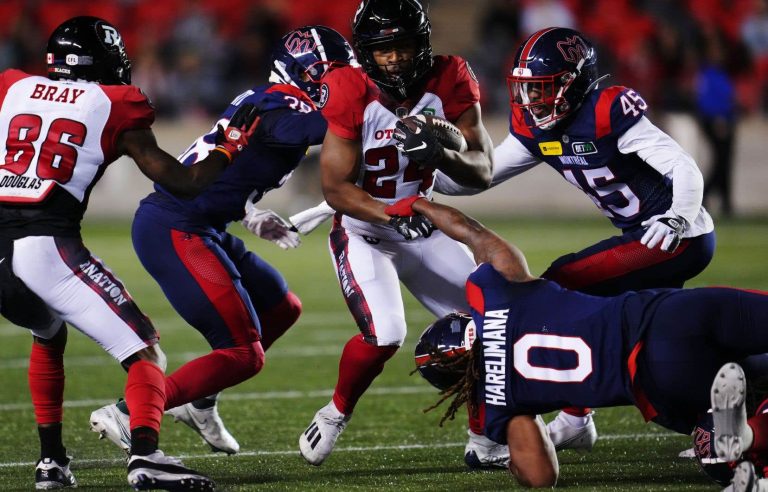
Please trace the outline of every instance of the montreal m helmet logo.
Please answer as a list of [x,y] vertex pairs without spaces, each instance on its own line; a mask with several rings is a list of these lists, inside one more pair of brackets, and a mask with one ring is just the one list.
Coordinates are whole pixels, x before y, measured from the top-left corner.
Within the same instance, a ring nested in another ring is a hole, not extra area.
[[315,39],[311,32],[307,31],[296,31],[285,41],[285,48],[290,54],[295,56],[314,51],[317,46]]
[[566,62],[576,63],[580,60],[586,58],[587,54],[587,49],[583,40],[579,36],[575,35],[573,37],[567,38],[556,43],[557,48],[561,53]]

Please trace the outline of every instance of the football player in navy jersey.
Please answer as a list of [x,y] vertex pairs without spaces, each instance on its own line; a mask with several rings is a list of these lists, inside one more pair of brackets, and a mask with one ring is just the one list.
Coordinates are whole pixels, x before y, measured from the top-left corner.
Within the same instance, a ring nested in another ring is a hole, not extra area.
[[[456,395],[445,417],[450,419],[465,401],[471,406],[482,401],[485,409],[485,434],[495,441],[509,445],[510,470],[525,487],[552,487],[559,476],[554,443],[538,415],[571,405],[597,407],[637,405],[645,419],[689,436],[702,415],[712,407],[717,455],[727,461],[738,461],[744,453],[764,453],[768,448],[768,413],[746,418],[746,374],[736,362],[768,351],[768,293],[727,288],[651,289],[632,291],[611,297],[593,296],[561,287],[557,282],[532,276],[521,251],[458,210],[423,199],[403,201],[412,212],[423,215],[448,236],[469,246],[479,266],[467,279],[466,294],[472,316],[455,324],[457,314],[437,321],[423,333],[420,344],[432,346],[419,365],[428,367],[421,372],[431,383],[446,390],[441,401]],[[749,478],[751,465],[744,465],[734,480]],[[766,370],[751,375],[766,377]]]
[[[554,261],[542,276],[556,281],[564,287],[596,295],[614,295],[630,290],[660,287],[679,287],[702,271],[710,263],[715,247],[714,225],[703,205],[703,178],[694,160],[672,139],[646,118],[647,104],[639,94],[625,86],[598,86],[607,76],[598,76],[596,50],[580,32],[571,29],[552,27],[535,32],[518,49],[508,81],[511,100],[510,133],[494,151],[494,174],[491,186],[495,186],[543,162],[550,166],[588,196],[621,233],[574,253],[567,254]],[[548,425],[556,445],[591,449],[597,436],[589,409],[567,409]],[[457,185],[445,176],[438,173],[434,190],[446,194],[473,194],[480,191]]]
[[178,490],[213,490],[214,482],[158,450],[158,439],[165,398],[165,356],[159,345],[159,335],[116,276],[84,246],[80,229],[90,193],[109,165],[122,155],[130,156],[145,175],[178,196],[193,197],[216,178],[244,146],[258,122],[253,105],[243,106],[215,135],[216,146],[196,169],[186,168],[160,148],[151,129],[155,111],[146,96],[131,83],[131,64],[117,28],[100,18],[79,15],[64,22],[53,31],[47,45],[48,78],[9,69],[0,73],[0,145],[2,160],[0,195],[0,312],[7,320],[31,330],[33,339],[29,363],[28,380],[40,442],[40,457],[35,470],[35,489],[51,489],[77,486],[62,439],[64,384],[64,357],[69,323],[90,338],[116,359],[127,372],[125,396],[132,415],[122,423],[129,439],[128,482],[138,490],[160,487]]
[[[193,167],[212,150],[217,125],[223,125],[243,105],[256,105],[261,123],[249,143],[226,171],[195,198],[186,200],[174,196],[162,185],[142,201],[135,215],[132,231],[133,244],[139,259],[183,319],[202,334],[211,346],[212,352],[184,364],[166,378],[167,410],[177,419],[195,429],[214,450],[234,454],[240,446],[223,425],[216,408],[217,392],[248,379],[260,371],[264,362],[264,352],[299,318],[302,302],[289,289],[283,276],[269,264],[246,248],[242,240],[226,232],[230,222],[242,220],[248,230],[285,248],[298,246],[298,236],[279,216],[254,206],[267,191],[280,187],[288,179],[304,157],[309,146],[322,143],[328,125],[317,108],[321,78],[331,70],[354,62],[352,48],[338,32],[324,26],[306,26],[294,30],[283,36],[272,54],[269,84],[252,88],[236,97],[214,125],[211,132],[198,138],[179,158],[185,166]],[[128,444],[119,424],[127,418],[122,403],[95,410],[91,416],[91,427],[123,448]]]

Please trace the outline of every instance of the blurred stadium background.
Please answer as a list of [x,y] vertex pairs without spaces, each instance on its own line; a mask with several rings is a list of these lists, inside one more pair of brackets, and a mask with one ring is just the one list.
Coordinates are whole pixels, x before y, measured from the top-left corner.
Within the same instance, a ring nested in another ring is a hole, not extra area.
[[[708,67],[716,69],[734,90],[733,101],[710,98],[735,113],[736,137],[733,192],[736,220],[724,220],[717,201],[708,204],[717,221],[718,249],[712,265],[688,285],[731,285],[768,290],[768,197],[768,142],[768,7],[765,0],[431,0],[434,52],[459,54],[469,59],[482,83],[484,121],[496,143],[507,135],[507,95],[505,76],[516,45],[531,32],[548,25],[572,26],[585,32],[598,46],[603,71],[614,74],[609,83],[634,87],[649,101],[652,120],[671,134],[696,158],[706,177],[711,172],[711,154],[700,126],[701,100],[707,101],[703,74]],[[461,418],[438,429],[440,411],[424,416],[420,410],[434,402],[436,392],[417,376],[407,377],[413,366],[411,347],[432,316],[405,293],[409,331],[406,347],[397,354],[360,404],[358,415],[342,438],[334,455],[320,469],[306,466],[296,452],[296,439],[316,409],[327,401],[335,380],[340,349],[355,329],[338,292],[322,230],[306,237],[300,249],[286,252],[234,225],[233,232],[246,240],[248,247],[281,270],[304,302],[305,312],[298,324],[268,352],[268,364],[260,375],[222,394],[221,413],[243,446],[242,454],[227,458],[211,455],[185,426],[163,424],[162,448],[215,477],[224,490],[496,490],[515,486],[507,473],[467,473],[460,458],[467,435]],[[134,66],[134,82],[152,97],[159,113],[154,129],[162,146],[176,155],[211,124],[217,114],[237,93],[266,80],[268,50],[285,30],[312,22],[330,25],[349,37],[349,21],[359,0],[0,0],[0,69],[15,67],[43,75],[45,46],[49,31],[71,15],[98,15],[115,24],[124,35]],[[590,201],[549,168],[541,166],[481,196],[445,199],[482,218],[525,250],[532,271],[541,273],[556,256],[580,249],[615,232]],[[720,490],[688,460],[673,459],[691,440],[643,423],[635,409],[619,408],[599,411],[600,440],[593,454],[562,454],[560,486],[573,490],[661,491]],[[152,187],[130,161],[115,162],[94,191],[84,228],[85,243],[119,275],[162,334],[170,370],[208,350],[203,341],[178,316],[136,258],[129,237],[129,222],[138,202]],[[80,485],[93,490],[125,490],[122,454],[87,430],[89,412],[121,394],[124,372],[96,345],[72,329],[65,362],[67,373],[65,438]],[[26,377],[29,334],[0,319],[0,490],[29,490],[37,448]],[[261,204],[286,216],[321,200],[314,153],[282,190],[271,192]]]
[[[651,119],[668,132],[695,157],[706,177],[712,170],[712,152],[701,129],[701,116],[714,111],[733,112],[736,127],[733,186],[735,215],[768,215],[768,201],[763,194],[768,185],[768,168],[765,162],[768,101],[768,0],[473,0],[430,0],[434,53],[460,54],[469,60],[482,83],[484,119],[494,141],[499,143],[507,133],[508,96],[504,79],[517,44],[533,31],[553,24],[581,29],[597,46],[603,73],[613,74],[607,83],[631,86],[649,101]],[[154,127],[161,145],[172,153],[179,153],[199,134],[208,129],[213,117],[238,93],[266,80],[268,54],[274,42],[288,29],[311,23],[327,24],[350,37],[350,21],[359,0],[111,0],[1,0],[0,5],[0,67],[18,67],[33,73],[44,73],[44,47],[51,29],[70,16],[88,14],[106,18],[120,29],[133,62],[133,79],[155,103],[159,120]],[[470,199],[448,199],[473,214],[595,214],[593,204],[544,165],[497,189]],[[93,195],[89,216],[131,216],[137,201],[151,189],[134,165],[121,161],[113,165]],[[288,215],[321,200],[314,155],[309,157],[283,191],[269,194],[262,204]],[[714,199],[706,204],[717,216],[720,204]],[[722,85],[709,84],[713,72]]]

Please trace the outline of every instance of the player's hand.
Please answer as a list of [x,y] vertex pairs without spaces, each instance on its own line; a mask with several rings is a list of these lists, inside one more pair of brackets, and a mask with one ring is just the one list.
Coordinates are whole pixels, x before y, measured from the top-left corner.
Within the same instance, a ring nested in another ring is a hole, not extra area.
[[399,150],[411,160],[421,164],[425,164],[433,162],[439,159],[443,154],[444,150],[442,145],[428,127],[423,119],[415,118],[410,118],[406,121],[401,120],[397,122],[393,134],[393,138],[397,141],[396,146]]
[[656,215],[641,223],[641,226],[648,228],[639,242],[651,249],[660,244],[660,249],[665,252],[672,253],[677,249],[688,226],[687,221],[670,211],[662,215]]
[[248,141],[255,131],[261,119],[255,105],[251,103],[240,105],[231,118],[227,127],[224,129],[221,125],[217,125],[217,131],[215,137],[216,146],[214,150],[224,153],[229,159],[231,163],[237,155],[248,143]]
[[421,237],[428,238],[436,228],[424,215],[414,215],[412,216],[394,216],[390,218],[389,223],[392,227],[408,241]]
[[250,207],[242,221],[243,226],[255,235],[267,240],[273,242],[283,249],[295,248],[300,245],[300,239],[298,234],[294,228],[290,224],[277,214],[270,210],[261,210],[255,207]]

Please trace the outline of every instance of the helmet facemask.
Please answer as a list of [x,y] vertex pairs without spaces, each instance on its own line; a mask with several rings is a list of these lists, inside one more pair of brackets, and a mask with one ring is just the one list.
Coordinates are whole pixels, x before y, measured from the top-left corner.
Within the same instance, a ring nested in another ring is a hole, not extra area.
[[576,79],[578,74],[565,71],[553,75],[541,76],[532,76],[529,69],[523,68],[514,68],[512,74],[507,79],[512,109],[518,108],[526,110],[530,113],[536,127],[547,130],[555,126],[557,122],[570,114],[573,107],[567,96],[568,90]]

